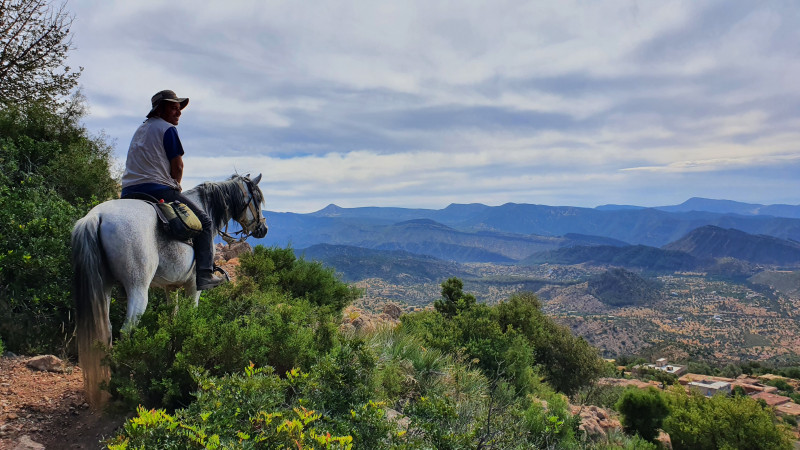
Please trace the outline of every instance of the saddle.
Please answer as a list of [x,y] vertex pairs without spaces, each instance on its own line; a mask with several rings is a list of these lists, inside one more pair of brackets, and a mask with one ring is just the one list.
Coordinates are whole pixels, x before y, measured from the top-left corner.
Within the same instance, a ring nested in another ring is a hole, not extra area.
[[160,223],[161,227],[167,234],[176,239],[186,241],[192,238],[202,232],[202,224],[192,210],[186,205],[178,201],[169,202],[165,202],[145,193],[133,193],[123,198],[142,200],[153,206]]
[[[131,199],[142,200],[154,207],[161,228],[170,236],[178,240],[184,241],[191,245],[191,238],[202,232],[202,224],[192,210],[186,204],[176,201],[167,203],[162,199],[157,199],[149,194],[141,193],[133,193],[122,197],[125,199]],[[214,264],[211,272],[221,272],[228,281],[231,279],[229,273],[224,269],[218,265]]]

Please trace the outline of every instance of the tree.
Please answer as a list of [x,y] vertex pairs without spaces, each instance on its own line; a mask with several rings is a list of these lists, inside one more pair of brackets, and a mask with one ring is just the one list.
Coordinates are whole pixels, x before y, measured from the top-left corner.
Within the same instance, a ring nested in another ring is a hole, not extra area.
[[628,433],[638,433],[642,438],[652,442],[658,435],[658,431],[669,412],[668,405],[662,394],[652,387],[647,390],[642,390],[633,388],[626,391],[616,405],[616,409],[621,413],[623,426]]
[[604,362],[598,355],[597,350],[581,337],[573,335],[568,328],[557,323],[543,312],[538,298],[533,293],[519,293],[513,295],[506,301],[499,303],[495,308],[497,318],[503,330],[518,330],[528,341],[530,346],[534,351],[536,363],[541,366],[546,379],[555,389],[568,395],[572,395],[582,387],[590,385],[604,371]]
[[61,97],[66,97],[76,85],[82,69],[73,72],[70,67],[64,65],[67,54],[71,47],[70,27],[74,18],[66,11],[65,4],[54,6],[49,0],[0,0],[0,104],[27,103],[33,100],[46,100],[53,101]]
[[443,316],[450,318],[472,307],[476,302],[475,297],[471,294],[465,294],[463,291],[463,282],[456,277],[452,277],[441,284],[442,288],[442,299],[436,300],[434,304],[435,309],[440,312]]
[[681,388],[676,388],[670,394],[670,415],[663,421],[663,428],[670,436],[673,448],[677,450],[686,449],[702,450],[707,449],[792,449],[791,434],[783,425],[779,424],[772,410],[745,396],[728,397],[723,395],[715,395],[709,399],[698,393],[687,393]]

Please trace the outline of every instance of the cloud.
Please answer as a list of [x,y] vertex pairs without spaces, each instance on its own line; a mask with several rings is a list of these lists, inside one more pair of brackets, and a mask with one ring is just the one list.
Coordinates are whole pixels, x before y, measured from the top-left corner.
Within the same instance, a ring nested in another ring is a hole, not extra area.
[[[790,3],[755,3],[747,1],[639,2],[624,0],[605,2],[489,2],[243,1],[235,3],[177,1],[166,4],[151,0],[139,2],[82,2],[69,5],[77,15],[72,63],[86,68],[80,81],[92,107],[86,125],[93,130],[103,129],[117,142],[116,157],[122,161],[132,133],[148,109],[150,95],[167,87],[192,98],[178,128],[186,150],[186,184],[227,177],[234,171],[262,171],[275,204],[289,210],[309,210],[331,203],[442,207],[451,202],[549,202],[560,204],[682,202],[682,196],[712,196],[764,203],[800,203],[800,179],[774,175],[796,165],[800,103],[796,82],[800,75],[796,51],[800,38],[800,19]],[[752,185],[782,187],[780,192],[752,188],[730,180],[734,172]]]

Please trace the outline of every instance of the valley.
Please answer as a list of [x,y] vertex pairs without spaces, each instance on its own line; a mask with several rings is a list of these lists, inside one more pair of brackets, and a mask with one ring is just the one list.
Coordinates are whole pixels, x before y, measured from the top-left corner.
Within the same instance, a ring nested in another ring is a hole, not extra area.
[[721,364],[745,360],[782,362],[800,360],[800,230],[800,205],[759,205],[695,198],[680,205],[651,208],[611,205],[589,208],[520,204],[489,206],[478,204],[454,204],[440,210],[393,208],[343,208],[333,205],[309,214],[264,212],[270,224],[270,234],[253,244],[294,247],[299,255],[333,268],[342,279],[362,289],[363,295],[356,307],[378,312],[390,301],[407,311],[429,308],[440,295],[440,283],[451,277],[458,277],[478,301],[495,304],[520,291],[535,292],[547,313],[598,348],[606,358],[622,355],[650,355],[678,360],[689,358]]
[[[536,293],[547,313],[595,346],[608,358],[623,355],[660,355],[676,360],[687,359],[711,361],[721,364],[745,360],[780,362],[797,361],[800,356],[800,296],[773,290],[766,286],[711,279],[699,273],[680,273],[655,277],[661,285],[656,299],[646,305],[614,307],[603,303],[588,291],[588,278],[606,270],[602,267],[547,265],[526,268],[488,264],[472,264],[465,267],[472,276],[463,278],[465,290],[472,293],[481,301],[492,304],[504,300],[515,292],[528,291]],[[391,282],[378,278],[359,279],[354,284],[365,291],[357,306],[378,312],[386,302],[394,302],[407,312],[428,307],[440,296],[440,283],[443,279],[420,283]]]

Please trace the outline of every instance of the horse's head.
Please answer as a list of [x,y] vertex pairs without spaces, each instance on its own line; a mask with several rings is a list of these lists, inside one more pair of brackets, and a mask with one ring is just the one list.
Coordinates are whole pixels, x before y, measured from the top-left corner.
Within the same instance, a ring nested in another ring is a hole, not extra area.
[[244,176],[235,175],[233,178],[239,186],[243,196],[243,201],[244,205],[239,212],[234,213],[234,218],[242,227],[246,235],[251,235],[257,238],[262,238],[267,235],[268,229],[265,219],[263,216],[261,206],[264,202],[263,194],[258,184],[261,180],[261,173],[251,180],[249,174]]

